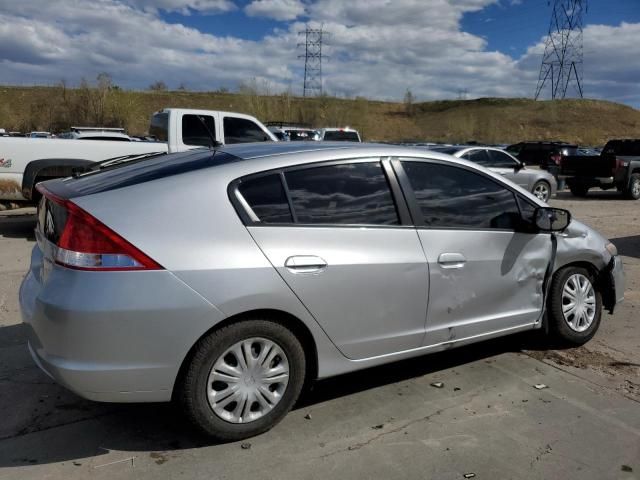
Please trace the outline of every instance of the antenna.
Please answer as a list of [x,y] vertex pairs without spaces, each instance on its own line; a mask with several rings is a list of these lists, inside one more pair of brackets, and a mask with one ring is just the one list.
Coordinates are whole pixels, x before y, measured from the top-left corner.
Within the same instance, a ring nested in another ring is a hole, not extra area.
[[583,86],[583,16],[587,9],[587,0],[554,0],[552,14],[538,81],[536,89],[535,98],[537,100],[545,88],[550,86],[552,100],[566,98],[570,84],[581,99],[584,95]]
[[303,97],[322,95],[323,90],[322,85],[322,59],[327,57],[322,54],[322,49],[324,38],[328,33],[324,31],[323,25],[319,28],[309,28],[309,25],[302,31],[298,32],[299,35],[305,35],[305,43],[298,43],[298,47],[305,46],[305,54],[297,57],[305,59],[305,70],[303,92]]

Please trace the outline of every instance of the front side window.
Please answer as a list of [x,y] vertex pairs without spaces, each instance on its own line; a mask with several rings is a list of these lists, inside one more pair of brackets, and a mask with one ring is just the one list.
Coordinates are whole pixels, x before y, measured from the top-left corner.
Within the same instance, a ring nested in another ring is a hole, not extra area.
[[486,150],[482,149],[476,149],[478,150],[473,150],[464,154],[463,158],[470,161],[483,166],[489,166],[491,161],[488,155]]
[[496,151],[491,149],[488,153],[490,157],[490,166],[496,168],[516,168],[516,162],[508,155],[502,152]]
[[234,117],[224,117],[223,124],[224,127],[225,143],[229,144],[255,142],[261,142],[270,140],[267,134],[255,123],[247,119]]
[[398,225],[399,221],[392,195],[380,162],[367,162],[314,167],[286,172],[285,176],[294,211],[299,223],[312,224],[354,224],[377,225]]
[[292,223],[293,221],[289,205],[283,185],[279,174],[272,174],[243,180],[239,187],[239,191],[261,223]]
[[214,117],[206,115],[185,114],[182,118],[182,140],[185,145],[207,147],[211,146],[215,139],[215,126]]
[[402,161],[402,165],[407,175],[423,217],[424,225],[435,228],[500,229],[515,229],[521,222],[519,210],[513,193],[498,183],[482,175],[460,167],[426,162]]

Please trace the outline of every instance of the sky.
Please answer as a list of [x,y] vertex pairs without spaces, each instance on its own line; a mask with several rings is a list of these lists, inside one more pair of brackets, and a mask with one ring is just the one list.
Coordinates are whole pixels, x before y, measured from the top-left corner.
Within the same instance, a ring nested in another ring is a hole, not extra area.
[[[401,101],[408,88],[417,101],[457,98],[463,91],[466,98],[493,97],[530,97],[534,95],[552,9],[546,0],[115,0],[0,0],[0,84],[55,84],[63,80],[69,85],[78,84],[82,78],[93,80],[101,71],[110,74],[115,84],[127,89],[145,89],[160,79],[172,90],[182,85],[191,90],[237,89],[244,84],[256,85],[265,93],[291,92],[301,96],[305,64],[298,45],[304,38],[297,33],[307,26],[321,26],[329,33],[324,51],[328,57],[323,63],[323,82],[325,93],[339,96]],[[584,96],[614,101],[640,108],[640,0],[590,0],[585,18],[584,39]]]

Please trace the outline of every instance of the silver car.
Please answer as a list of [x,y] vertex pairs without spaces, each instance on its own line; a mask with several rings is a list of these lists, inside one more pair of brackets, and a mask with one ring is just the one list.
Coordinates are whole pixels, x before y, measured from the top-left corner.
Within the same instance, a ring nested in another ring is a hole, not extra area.
[[530,192],[545,203],[557,192],[557,182],[553,175],[546,171],[535,168],[527,168],[522,162],[503,150],[498,148],[483,146],[450,146],[445,147],[430,147],[435,151],[450,154],[456,157],[468,160],[483,166],[494,172],[499,174]]
[[32,357],[44,372],[85,399],[113,402],[178,401],[190,419],[215,440],[236,440],[266,431],[283,418],[296,401],[304,385],[319,379],[509,334],[542,328],[567,343],[582,344],[592,337],[600,324],[603,307],[612,313],[624,290],[621,262],[613,245],[592,229],[571,218],[568,211],[550,208],[531,194],[476,164],[422,149],[368,144],[283,142],[272,144],[243,144],[142,159],[40,184],[41,200],[30,269],[20,288],[20,303]]

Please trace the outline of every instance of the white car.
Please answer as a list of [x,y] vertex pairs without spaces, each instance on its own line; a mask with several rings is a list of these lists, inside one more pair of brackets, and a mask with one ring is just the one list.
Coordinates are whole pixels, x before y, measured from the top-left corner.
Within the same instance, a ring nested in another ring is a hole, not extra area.
[[126,134],[124,128],[91,127],[82,127],[72,126],[69,132],[66,132],[58,135],[57,138],[66,139],[98,140],[123,141],[132,141],[132,138]]

